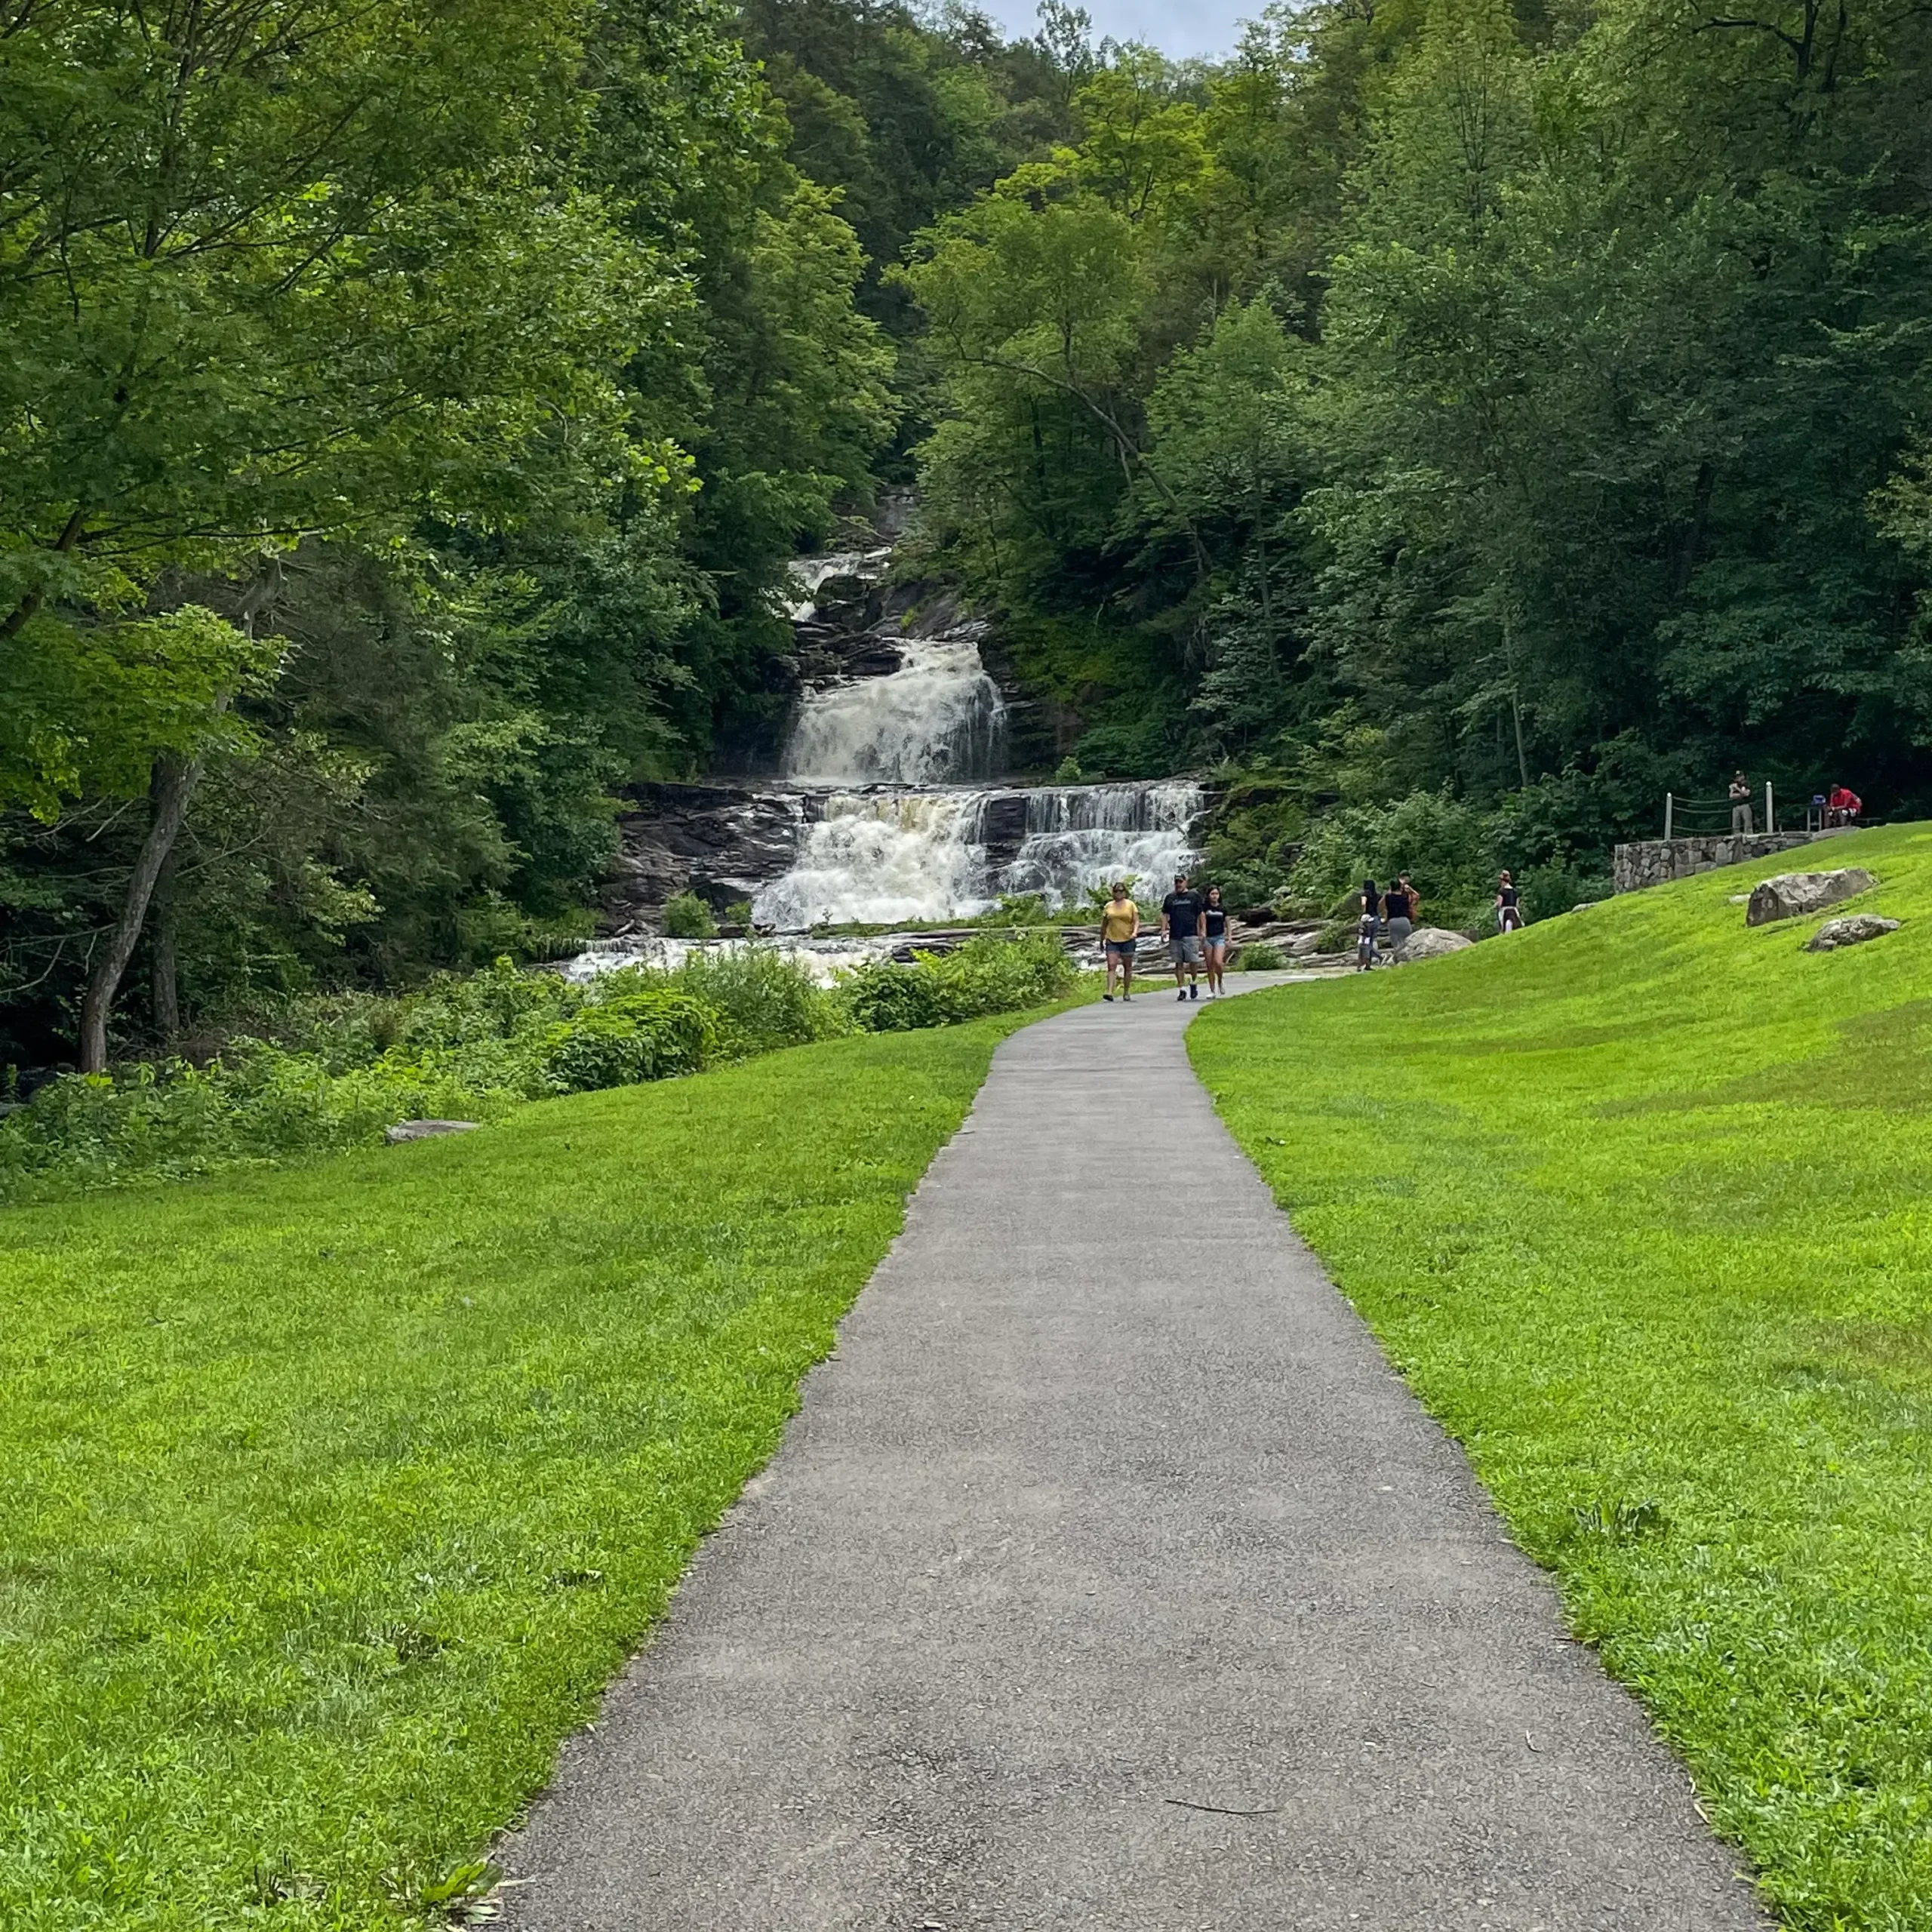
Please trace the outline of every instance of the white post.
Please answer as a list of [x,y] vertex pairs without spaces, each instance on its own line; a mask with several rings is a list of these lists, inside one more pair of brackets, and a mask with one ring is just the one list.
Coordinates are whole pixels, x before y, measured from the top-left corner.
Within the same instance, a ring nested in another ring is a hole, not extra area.
[[1674,795],[1667,791],[1666,796],[1664,819],[1664,839],[1669,841],[1672,835]]
[[1774,790],[1771,781],[1766,780],[1764,789],[1764,829],[1767,833],[1774,833],[1776,829],[1774,813]]

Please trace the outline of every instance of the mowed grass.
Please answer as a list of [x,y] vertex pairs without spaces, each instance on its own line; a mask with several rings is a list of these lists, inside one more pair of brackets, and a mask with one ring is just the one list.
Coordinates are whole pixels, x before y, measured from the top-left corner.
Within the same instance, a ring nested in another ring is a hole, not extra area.
[[[1189,1035],[1195,1063],[1233,1131],[1427,1405],[1463,1442],[1518,1540],[1558,1575],[1574,1628],[1641,1696],[1692,1770],[1713,1823],[1749,1852],[1783,1922],[1810,1932],[1923,1932],[1932,1922],[1932,828],[1870,832],[1604,904],[1426,966],[1247,998],[1204,1014]],[[1820,916],[1748,931],[1734,896],[1774,871],[1851,864],[1869,866],[1880,887],[1850,906],[1902,918],[1898,933],[1842,953],[1804,953]]]
[[546,1777],[555,1748],[661,1609],[693,1547],[775,1445],[799,1380],[901,1224],[906,1196],[966,1110],[1014,1015],[947,1029],[841,1040],[695,1078],[541,1104],[491,1131],[268,1174],[0,1214],[0,1924],[14,1932],[84,1927],[383,1927],[438,1918],[488,1838]]

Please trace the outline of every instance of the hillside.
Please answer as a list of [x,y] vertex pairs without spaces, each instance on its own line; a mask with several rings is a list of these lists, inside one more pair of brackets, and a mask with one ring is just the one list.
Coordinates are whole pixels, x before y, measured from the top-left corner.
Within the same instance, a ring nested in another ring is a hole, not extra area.
[[1813,1932],[1899,1932],[1932,1921],[1931,1553],[1923,1530],[1932,1501],[1932,1237],[1923,1206],[1932,1177],[1932,927],[1921,912],[1932,881],[1932,828],[1910,825],[1834,841],[1828,863],[1868,866],[1881,883],[1854,905],[1903,918],[1900,931],[1854,950],[1805,953],[1817,918],[1748,930],[1734,895],[1791,862],[1732,869],[1589,908],[1441,961],[1337,985],[1286,988],[1208,1013],[1192,1032],[1193,1060],[1230,1127],[1429,1407],[1464,1444],[1517,1540],[1558,1576],[1574,1632],[1640,1694],[1692,1770],[1712,1821],[1750,1854],[1786,1923]]

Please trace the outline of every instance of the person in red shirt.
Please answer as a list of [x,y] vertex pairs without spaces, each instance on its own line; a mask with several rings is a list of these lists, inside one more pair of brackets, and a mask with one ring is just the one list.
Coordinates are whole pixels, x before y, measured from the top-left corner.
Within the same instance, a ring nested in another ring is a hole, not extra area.
[[1862,810],[1862,799],[1841,783],[1834,783],[1828,795],[1826,802],[1827,823],[1834,826],[1852,823]]

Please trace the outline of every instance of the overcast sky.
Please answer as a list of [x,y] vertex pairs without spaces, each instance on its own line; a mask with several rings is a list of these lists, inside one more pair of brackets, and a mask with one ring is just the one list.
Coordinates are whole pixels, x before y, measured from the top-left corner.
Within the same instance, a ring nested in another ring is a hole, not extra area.
[[[1176,57],[1220,55],[1232,51],[1239,19],[1257,15],[1266,0],[1084,0],[1094,23],[1095,37],[1145,42]],[[1014,38],[1029,38],[1038,26],[1032,0],[980,0],[983,8]]]

